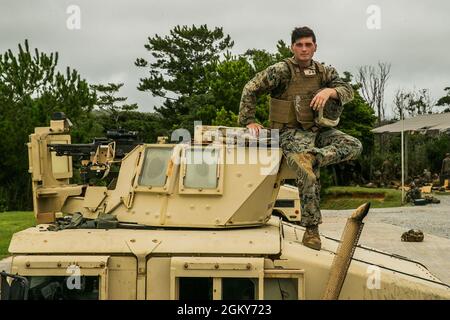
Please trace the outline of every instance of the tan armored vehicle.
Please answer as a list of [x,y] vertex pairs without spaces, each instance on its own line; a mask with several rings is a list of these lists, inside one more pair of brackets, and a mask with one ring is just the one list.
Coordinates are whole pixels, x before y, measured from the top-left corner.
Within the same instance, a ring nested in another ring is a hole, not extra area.
[[[319,252],[301,245],[304,228],[298,225],[300,204],[294,188],[281,186],[285,180],[295,178],[275,144],[276,137],[254,139],[242,128],[196,127],[193,143],[188,138],[177,144],[167,144],[163,138],[156,144],[138,144],[129,150],[120,149],[118,141],[103,140],[92,145],[72,145],[69,133],[70,121],[61,114],[55,116],[49,127],[38,128],[29,136],[29,171],[32,178],[35,214],[38,226],[14,234],[9,248],[12,258],[11,273],[2,273],[2,298],[54,299],[313,299],[450,299],[450,288],[435,277],[421,264],[404,258],[356,245],[370,206],[364,204],[350,216],[341,241],[323,236],[322,248]],[[121,165],[117,177],[107,186],[70,184],[73,174],[72,159],[81,158],[85,172],[101,178],[113,173],[113,166]]]

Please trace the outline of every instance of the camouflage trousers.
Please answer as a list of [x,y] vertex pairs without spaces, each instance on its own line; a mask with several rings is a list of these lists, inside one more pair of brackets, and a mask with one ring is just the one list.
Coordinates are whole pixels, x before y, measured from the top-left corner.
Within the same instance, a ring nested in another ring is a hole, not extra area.
[[[301,219],[300,224],[305,227],[310,226],[314,226],[322,223],[322,219],[320,209],[320,168],[329,165],[355,159],[362,153],[362,145],[359,140],[338,130],[331,128],[322,128],[315,132],[298,128],[294,129],[285,129],[280,131],[280,146],[289,166],[294,169],[297,173],[296,183],[298,187],[301,203]],[[300,153],[309,153],[315,156],[316,161],[312,164],[315,176],[315,180],[307,179],[302,175],[303,170],[298,169],[301,165],[294,155]]]

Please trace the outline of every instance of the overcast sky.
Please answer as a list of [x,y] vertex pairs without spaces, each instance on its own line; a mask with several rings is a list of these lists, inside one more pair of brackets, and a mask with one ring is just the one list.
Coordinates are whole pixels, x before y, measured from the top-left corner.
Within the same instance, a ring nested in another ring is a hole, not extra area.
[[[136,57],[149,57],[144,47],[148,36],[167,34],[176,25],[207,24],[211,27],[222,26],[235,42],[234,53],[241,53],[250,48],[265,49],[274,52],[276,43],[280,38],[290,43],[290,33],[294,27],[306,25],[312,27],[317,36],[318,50],[314,59],[332,64],[339,72],[348,71],[355,73],[360,65],[375,65],[379,60],[392,63],[391,75],[386,90],[387,109],[391,108],[394,91],[398,89],[429,88],[434,99],[444,96],[444,87],[450,86],[450,25],[449,20],[450,0],[418,1],[312,0],[241,1],[207,0],[160,0],[119,1],[41,0],[0,0],[0,51],[17,48],[17,44],[28,38],[31,46],[48,52],[58,51],[60,55],[59,67],[72,66],[91,83],[125,82],[121,95],[128,96],[128,103],[138,102],[142,111],[149,111],[159,102],[148,93],[139,92],[136,88],[140,77],[145,76],[145,71],[134,66]],[[70,5],[77,5],[81,12],[80,29],[70,30],[67,26],[67,20],[74,16],[66,11]],[[376,12],[368,9],[373,4],[380,9],[380,29],[376,28]]]

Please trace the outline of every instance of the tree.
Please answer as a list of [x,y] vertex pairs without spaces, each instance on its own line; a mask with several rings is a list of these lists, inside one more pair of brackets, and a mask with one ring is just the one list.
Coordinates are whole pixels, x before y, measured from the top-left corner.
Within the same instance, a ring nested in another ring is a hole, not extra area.
[[431,97],[429,93],[429,89],[420,89],[415,92],[411,93],[408,103],[408,111],[411,117],[412,116],[433,113],[433,108],[435,104]]
[[221,107],[223,108],[216,113],[216,118],[213,120],[212,125],[223,126],[234,127],[238,125],[238,115],[236,114],[232,111],[227,111],[225,108]]
[[410,116],[414,116],[432,113],[435,104],[430,95],[428,89],[421,89],[414,91],[408,91],[410,92],[398,89],[394,97],[394,114],[400,118],[402,110],[406,114]]
[[135,63],[136,67],[149,68],[149,77],[141,78],[138,87],[139,91],[148,91],[154,96],[158,96],[165,99],[162,106],[154,109],[162,116],[165,122],[171,129],[177,126],[183,116],[188,115],[190,110],[184,105],[191,96],[206,94],[209,89],[208,77],[209,73],[213,72],[223,53],[232,48],[234,44],[229,35],[224,36],[223,29],[217,27],[210,31],[206,25],[194,26],[177,26],[171,30],[169,36],[162,37],[158,35],[149,38],[145,48],[149,51],[153,61],[149,62],[143,58],[138,58]]
[[395,94],[394,97],[393,104],[394,102],[394,111],[393,109],[394,115],[399,119],[403,118],[402,117],[402,112],[405,112],[407,108],[407,102],[409,98],[409,93],[408,93],[401,89],[398,89]]
[[[222,28],[209,29],[205,25],[198,27],[176,27],[170,31],[170,36],[162,37],[156,35],[149,39],[149,43],[145,46],[153,58],[152,64],[141,58],[136,60],[136,67],[150,67],[150,77],[140,79],[139,90],[151,92],[153,96],[159,96],[165,99],[162,106],[155,108],[156,112],[162,116],[165,125],[169,130],[181,127],[192,130],[194,121],[200,121],[204,124],[219,124],[222,120],[228,123],[233,123],[233,118],[239,111],[239,105],[243,87],[255,74],[272,64],[291,55],[289,48],[281,39],[277,44],[277,50],[275,54],[262,50],[249,50],[243,55],[232,55],[229,51],[234,44],[230,37],[224,35]],[[258,101],[256,116],[263,122],[268,120],[268,96],[262,96]]]
[[244,53],[244,57],[247,57],[253,65],[254,71],[256,73],[261,71],[265,69],[269,66],[287,58],[292,57],[292,53],[288,45],[282,40],[277,41],[277,53],[270,53],[265,50],[256,49],[252,49],[248,50]]
[[[119,92],[120,88],[125,84],[121,83],[117,84],[109,83],[105,85],[101,84],[95,85],[90,85],[96,94],[97,101],[95,105],[99,107],[99,109],[105,111],[109,117],[112,121],[112,125],[108,126],[108,128],[114,127],[117,129],[120,127],[119,122],[120,117],[123,112],[137,110],[139,105],[135,104],[123,104],[128,99],[125,97],[116,97],[115,95]],[[122,105],[117,104],[122,102]]]
[[[210,85],[211,92],[214,96],[216,108],[218,112],[216,119],[213,120],[214,124],[229,125],[237,126],[237,115],[239,112],[240,101],[243,89],[246,83],[258,73],[271,65],[293,55],[288,46],[280,39],[277,44],[277,50],[274,54],[264,50],[254,49],[248,50],[242,55],[237,56],[227,55],[226,60],[221,62],[217,65],[216,72],[212,74]],[[261,95],[257,100],[255,118],[261,123],[268,126],[269,106],[269,95]]]
[[360,85],[361,92],[363,97],[372,109],[377,112],[378,123],[379,125],[383,121],[385,117],[384,98],[384,93],[386,84],[389,76],[391,65],[385,62],[378,62],[378,69],[372,66],[365,66],[359,67],[357,77],[357,81]]
[[[359,94],[360,84],[354,82],[352,86],[354,94],[354,99],[345,105],[338,127],[338,129],[359,139],[362,142],[366,155],[372,150],[374,142],[374,136],[371,130],[373,129],[376,119],[377,119],[373,110],[361,95]],[[348,83],[352,83],[352,74],[346,71],[342,79]]]
[[436,104],[436,106],[438,106],[447,107],[442,111],[445,112],[450,112],[450,87],[447,87],[443,90],[447,92],[447,94],[439,99]]
[[[359,168],[357,171],[361,177],[369,178],[371,176],[372,160],[372,156],[374,152],[374,135],[372,130],[377,119],[373,110],[361,95],[359,94],[360,84],[352,82],[353,75],[350,72],[344,71],[342,79],[346,82],[352,85],[354,95],[354,99],[348,103],[344,105],[344,109],[337,127],[338,129],[359,139],[363,146],[363,152],[355,166],[349,166],[344,163],[342,164],[328,169],[328,174],[331,169],[335,172],[340,171],[344,168],[344,176],[348,176],[347,170]],[[326,187],[326,178],[323,183],[324,187]],[[327,170],[324,170],[325,175],[327,174]]]
[[[160,114],[149,112],[141,112],[134,110],[127,110],[125,111],[121,111],[118,123],[117,122],[118,128],[131,131],[137,131],[139,140],[146,143],[155,143],[158,136],[166,135],[170,134],[162,124],[162,120]],[[113,128],[113,120],[108,113],[101,111],[95,111],[95,117],[100,124],[104,131]]]

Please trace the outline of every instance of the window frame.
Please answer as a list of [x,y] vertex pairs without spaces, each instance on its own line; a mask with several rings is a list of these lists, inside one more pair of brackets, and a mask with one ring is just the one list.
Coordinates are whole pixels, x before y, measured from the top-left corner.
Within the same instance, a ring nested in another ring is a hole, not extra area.
[[297,300],[305,300],[305,271],[302,269],[264,269],[264,258],[252,258],[244,257],[240,258],[234,257],[172,257],[170,264],[170,300],[179,300],[179,278],[186,277],[213,278],[213,300],[222,300],[222,279],[227,278],[242,278],[257,279],[257,286],[255,286],[255,300],[264,300],[264,279],[297,279]]
[[[225,146],[217,144],[211,144],[209,145],[197,145],[187,146],[181,151],[180,174],[178,188],[179,194],[194,194],[199,195],[203,194],[208,195],[223,195],[224,172]],[[218,159],[218,163],[216,164],[216,168],[217,188],[198,188],[186,187],[184,183],[187,171],[187,165],[186,154],[187,150],[196,150],[200,149],[203,150],[206,148],[213,148],[219,152],[217,159]]]
[[262,300],[264,296],[264,258],[257,258],[213,257],[172,257],[170,267],[170,300],[179,300],[179,278],[186,277],[192,278],[196,277],[203,278],[213,278],[213,300],[222,300],[222,278],[244,278],[257,279],[257,285],[255,288],[255,300]]
[[16,256],[13,260],[13,272],[25,277],[44,276],[60,276],[67,277],[71,275],[66,272],[69,266],[76,265],[80,267],[80,276],[99,276],[99,300],[108,300],[108,264],[109,256],[26,256]]
[[305,300],[306,295],[305,294],[305,274],[304,270],[300,269],[264,269],[264,279],[288,279],[297,278],[297,300]]
[[[147,145],[143,148],[141,156],[138,162],[136,170],[137,174],[133,184],[133,188],[135,192],[141,192],[158,193],[167,194],[171,192],[175,183],[178,168],[180,159],[180,148],[173,144],[161,144],[159,145]],[[144,166],[146,155],[149,149],[161,149],[163,148],[168,149],[172,149],[172,154],[168,161],[166,173],[166,180],[164,186],[148,186],[140,185],[139,182],[143,174]],[[171,171],[170,175],[168,175],[170,169]]]

